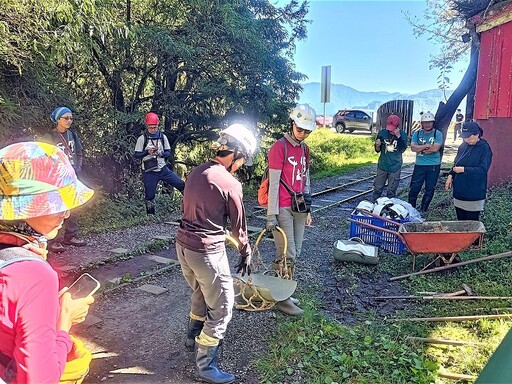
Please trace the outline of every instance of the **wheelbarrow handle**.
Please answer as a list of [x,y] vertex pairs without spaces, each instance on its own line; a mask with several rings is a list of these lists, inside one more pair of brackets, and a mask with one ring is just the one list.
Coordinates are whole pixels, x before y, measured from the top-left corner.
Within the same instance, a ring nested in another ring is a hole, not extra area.
[[[406,244],[406,242],[403,237],[399,232],[376,226],[375,225],[360,221],[349,218],[347,218],[348,221],[367,227],[373,229],[387,233],[394,235],[400,238],[401,241],[405,244]],[[397,223],[392,222],[396,225]]]
[[373,217],[384,221],[390,224],[397,225],[395,226],[400,226],[401,224],[396,222],[392,220],[376,214],[367,210],[358,208],[355,208],[355,211],[357,211]]

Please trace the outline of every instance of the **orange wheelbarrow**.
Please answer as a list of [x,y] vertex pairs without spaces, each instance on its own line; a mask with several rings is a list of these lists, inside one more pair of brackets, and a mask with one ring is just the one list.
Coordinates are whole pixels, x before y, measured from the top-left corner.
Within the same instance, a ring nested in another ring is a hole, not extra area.
[[[398,227],[398,231],[394,231],[351,219],[347,219],[364,226],[391,234],[396,236],[402,240],[408,249],[413,255],[413,268],[415,270],[416,254],[436,254],[435,258],[422,269],[423,270],[432,266],[448,265],[455,261],[459,252],[469,249],[476,241],[477,243],[475,248],[480,249],[483,243],[483,237],[486,231],[482,222],[478,221],[450,221],[414,222],[403,223]],[[380,218],[385,221],[394,222],[385,218]]]

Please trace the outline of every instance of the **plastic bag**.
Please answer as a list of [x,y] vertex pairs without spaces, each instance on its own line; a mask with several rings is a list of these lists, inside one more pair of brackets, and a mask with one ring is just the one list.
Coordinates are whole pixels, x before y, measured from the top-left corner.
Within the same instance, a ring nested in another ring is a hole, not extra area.
[[422,217],[420,212],[410,204],[408,202],[401,200],[397,198],[391,198],[394,204],[399,204],[403,206],[408,210],[409,214],[408,218],[410,222],[424,222],[425,218]]

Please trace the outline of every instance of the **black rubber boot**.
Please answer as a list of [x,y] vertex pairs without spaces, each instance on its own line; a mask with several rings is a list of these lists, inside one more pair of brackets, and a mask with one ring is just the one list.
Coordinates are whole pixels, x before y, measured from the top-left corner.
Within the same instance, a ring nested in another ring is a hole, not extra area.
[[199,336],[199,335],[202,330],[204,323],[203,321],[195,320],[189,318],[188,326],[187,331],[187,337],[185,345],[187,349],[191,352],[194,350],[195,341],[195,337]]
[[196,342],[195,344],[196,348],[196,353],[195,357],[197,374],[200,378],[209,383],[219,384],[226,383],[230,383],[235,380],[235,376],[229,373],[223,371],[219,368],[216,360],[218,352],[219,346],[206,347]]
[[155,213],[155,204],[154,200],[146,200],[146,211],[149,216],[149,214],[154,215]]

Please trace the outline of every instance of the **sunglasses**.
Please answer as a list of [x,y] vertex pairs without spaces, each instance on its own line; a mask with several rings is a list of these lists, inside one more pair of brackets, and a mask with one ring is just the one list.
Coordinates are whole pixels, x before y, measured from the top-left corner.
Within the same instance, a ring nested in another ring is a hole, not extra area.
[[65,116],[67,117],[62,117],[60,118],[68,121],[70,120],[74,120],[73,119],[72,115],[71,117],[69,116]]
[[312,133],[308,130],[303,129],[296,126],[295,128],[298,133],[302,133],[309,134]]

